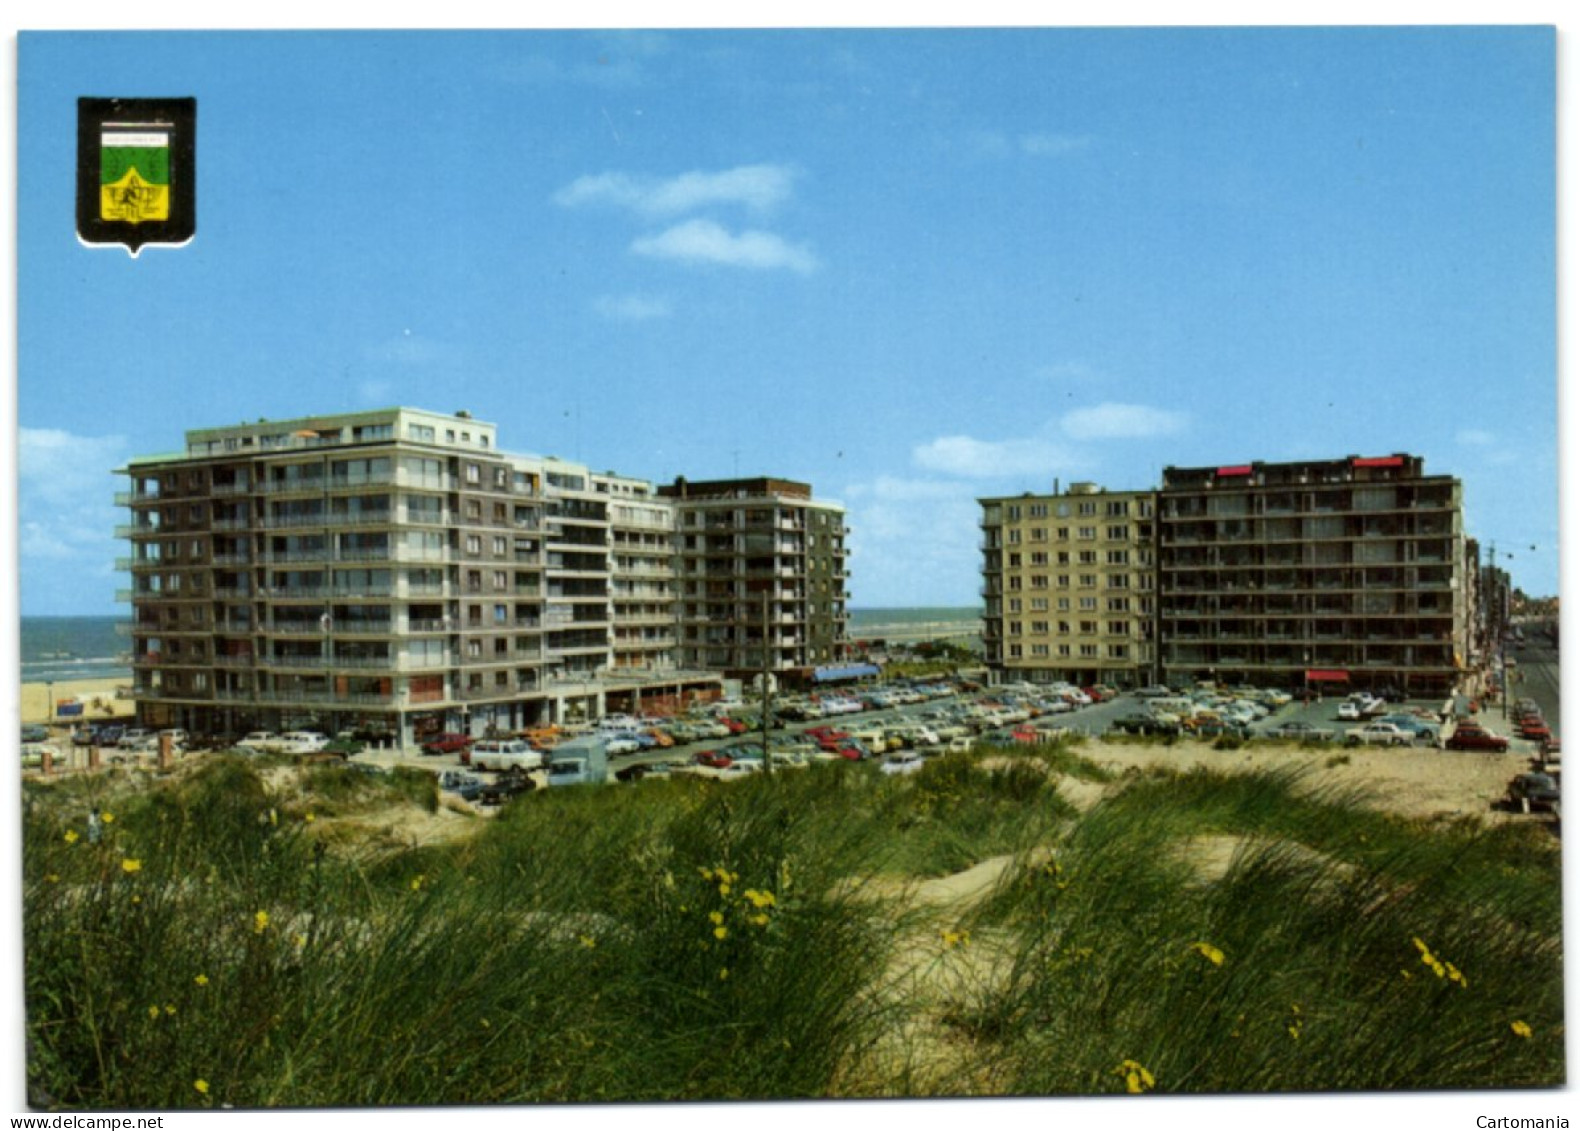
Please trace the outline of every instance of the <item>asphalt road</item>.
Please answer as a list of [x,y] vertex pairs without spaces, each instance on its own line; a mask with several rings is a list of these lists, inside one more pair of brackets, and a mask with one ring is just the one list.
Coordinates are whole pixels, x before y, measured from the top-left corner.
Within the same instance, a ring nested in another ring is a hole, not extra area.
[[1511,651],[1509,656],[1517,662],[1510,669],[1510,683],[1514,698],[1529,697],[1536,701],[1553,733],[1560,734],[1561,710],[1559,653],[1547,637],[1527,631],[1527,644]]

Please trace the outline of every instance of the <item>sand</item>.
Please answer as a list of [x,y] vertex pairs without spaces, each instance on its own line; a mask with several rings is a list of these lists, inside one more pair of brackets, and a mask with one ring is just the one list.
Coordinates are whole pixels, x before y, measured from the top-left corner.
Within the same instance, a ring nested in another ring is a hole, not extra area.
[[[20,710],[22,724],[48,724],[51,694],[57,706],[64,701],[74,699],[85,704],[84,718],[90,721],[106,721],[113,717],[124,718],[134,715],[134,704],[132,699],[116,699],[116,687],[130,687],[129,680],[112,678],[54,682],[51,688],[43,683],[25,683],[21,685]],[[68,726],[77,719],[56,717],[56,725]]]

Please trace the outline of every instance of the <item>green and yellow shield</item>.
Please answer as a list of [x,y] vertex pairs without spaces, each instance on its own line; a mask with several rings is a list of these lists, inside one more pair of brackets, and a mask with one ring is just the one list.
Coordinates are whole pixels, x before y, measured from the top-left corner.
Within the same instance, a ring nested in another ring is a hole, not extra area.
[[136,257],[142,246],[151,244],[182,245],[195,235],[196,147],[195,143],[196,99],[80,98],[79,103],[77,221],[78,236],[86,245],[122,244]]

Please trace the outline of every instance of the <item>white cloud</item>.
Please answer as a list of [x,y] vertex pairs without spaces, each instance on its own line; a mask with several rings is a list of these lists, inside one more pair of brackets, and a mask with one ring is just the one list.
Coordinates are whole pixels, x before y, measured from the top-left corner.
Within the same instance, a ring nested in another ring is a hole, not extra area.
[[913,449],[912,458],[921,467],[931,471],[976,478],[1035,475],[1046,477],[1074,461],[1071,451],[1060,444],[1039,438],[986,441],[959,435],[941,437]]
[[784,268],[807,274],[819,266],[815,257],[806,247],[791,244],[773,233],[751,230],[734,235],[718,224],[707,220],[695,219],[675,226],[657,235],[642,237],[633,242],[630,250],[639,255],[693,262],[702,262],[764,270]]
[[1073,410],[1060,417],[1060,427],[1066,435],[1083,440],[1145,438],[1178,433],[1185,428],[1188,419],[1187,414],[1141,405],[1106,402],[1092,407]]
[[971,482],[880,477],[873,481],[846,486],[843,491],[852,530],[849,543],[853,562],[853,603],[860,605],[959,605],[975,603],[980,582],[980,551],[977,546],[980,511]]
[[18,461],[19,491],[24,503],[31,500],[59,507],[82,505],[111,508],[114,491],[125,488],[124,481],[118,482],[112,471],[123,460],[127,445],[124,436],[85,437],[54,429],[19,428],[18,433]]
[[1490,432],[1479,429],[1462,429],[1456,433],[1455,438],[1459,444],[1471,446],[1490,446],[1496,442],[1495,436]]
[[555,202],[566,207],[600,204],[627,208],[648,216],[673,216],[715,205],[738,204],[757,212],[767,212],[790,197],[796,170],[786,165],[756,164],[715,172],[691,171],[669,179],[658,179],[613,172],[580,177],[554,195]]
[[668,299],[633,294],[616,296],[601,296],[594,302],[594,308],[601,316],[614,321],[638,322],[667,317],[673,312]]

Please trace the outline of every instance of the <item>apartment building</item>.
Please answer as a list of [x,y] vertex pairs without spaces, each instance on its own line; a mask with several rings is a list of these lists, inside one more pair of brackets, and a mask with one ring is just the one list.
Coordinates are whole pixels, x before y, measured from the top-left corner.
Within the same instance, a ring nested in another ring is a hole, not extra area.
[[676,580],[681,663],[721,671],[731,678],[749,678],[767,667],[792,682],[816,682],[819,668],[840,664],[848,653],[847,562],[845,514],[839,504],[814,499],[809,484],[760,477],[697,482],[680,479],[658,491],[676,505]]
[[132,551],[117,567],[129,571],[134,689],[142,722],[203,732],[267,727],[380,725],[407,742],[435,730],[502,730],[601,713],[611,695],[637,705],[645,694],[673,700],[719,691],[718,675],[680,668],[663,632],[646,633],[666,605],[663,592],[635,586],[662,573],[655,561],[668,521],[650,486],[561,460],[501,452],[495,426],[469,417],[399,408],[190,431],[184,452],[133,459],[125,469],[132,489],[116,497],[132,517],[116,534],[130,539]]
[[1162,675],[1170,684],[1203,678],[1302,689],[1390,688],[1413,695],[1443,695],[1455,688],[1468,669],[1472,615],[1470,588],[1466,583],[1461,484],[1449,475],[1427,475],[1421,457],[1396,453],[1390,456],[1187,468],[1165,467],[1159,499],[1159,550]]
[[1155,517],[1156,497],[1153,491],[1108,491],[1092,483],[1074,483],[1066,493],[1018,496],[980,499],[985,610],[984,637],[987,664],[993,681],[1066,682],[1131,688],[1155,681]]

